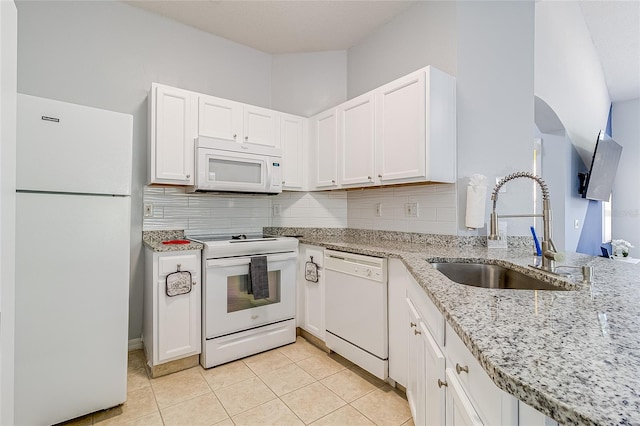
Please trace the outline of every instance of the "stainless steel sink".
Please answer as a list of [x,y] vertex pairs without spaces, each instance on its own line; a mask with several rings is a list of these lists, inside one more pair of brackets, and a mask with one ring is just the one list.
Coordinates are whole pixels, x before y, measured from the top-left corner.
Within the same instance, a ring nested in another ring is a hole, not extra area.
[[503,289],[551,290],[565,291],[565,289],[529,276],[509,268],[497,265],[474,263],[462,263],[452,262],[450,263],[431,263],[436,269],[453,281],[458,283],[477,287]]

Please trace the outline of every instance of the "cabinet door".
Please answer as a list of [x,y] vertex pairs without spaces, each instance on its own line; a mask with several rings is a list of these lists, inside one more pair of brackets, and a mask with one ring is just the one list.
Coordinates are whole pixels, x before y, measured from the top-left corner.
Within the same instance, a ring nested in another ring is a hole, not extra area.
[[322,267],[324,254],[322,249],[310,249],[306,249],[305,262],[311,260],[312,256],[314,263],[319,264],[319,275],[317,283],[304,280],[305,286],[305,311],[304,328],[309,332],[322,340],[325,338],[325,305],[324,276]]
[[374,121],[374,97],[373,92],[358,97],[345,103],[338,108],[339,122],[339,143],[341,156],[339,181],[341,185],[349,185],[356,184],[365,185],[374,183],[374,170],[375,166],[374,147],[375,140]]
[[279,127],[280,113],[269,109],[248,105],[244,105],[243,124],[243,142],[245,142],[273,147],[279,148],[280,144]]
[[337,119],[337,114],[335,108],[314,117],[312,135],[315,146],[314,153],[316,157],[310,160],[315,162],[315,176],[314,183],[317,188],[327,188],[337,187]]
[[280,122],[280,137],[282,152],[282,183],[283,189],[303,189],[304,181],[304,176],[303,172],[307,169],[303,163],[304,159],[303,151],[304,147],[304,125],[306,119],[288,114],[282,114]]
[[446,372],[447,391],[446,389],[446,425],[449,426],[479,426],[484,425],[476,412],[472,404],[465,393],[456,375],[455,370],[447,367]]
[[160,271],[157,286],[157,327],[158,363],[168,361],[182,357],[200,353],[201,343],[201,290],[199,268],[191,269],[193,284],[191,292],[177,296],[169,297],[166,293],[166,273],[161,273],[168,263],[176,263],[176,268],[170,268],[177,271],[177,264],[183,265],[182,270],[187,270],[186,266],[192,264],[199,264],[199,257],[194,254],[173,256],[168,259],[160,258],[159,267]]
[[241,142],[242,120],[242,104],[232,101],[211,96],[200,95],[198,99],[198,135],[230,141],[234,141]]
[[405,182],[425,179],[426,140],[425,135],[425,72],[421,70],[383,86],[376,90],[376,158],[378,177],[382,183]]
[[409,323],[406,328],[408,335],[407,381],[406,394],[412,416],[416,425],[425,425],[425,380],[426,378],[424,346],[422,342],[420,326],[421,321],[417,310],[411,300],[407,298],[406,301]]
[[151,112],[151,152],[150,183],[158,183],[188,185],[193,185],[194,157],[195,119],[194,111],[195,107],[195,97],[191,92],[164,86],[152,85]]
[[425,373],[426,378],[425,387],[425,424],[432,426],[444,426],[445,422],[445,408],[446,386],[444,385],[445,379],[445,357],[423,321],[419,326],[425,362]]

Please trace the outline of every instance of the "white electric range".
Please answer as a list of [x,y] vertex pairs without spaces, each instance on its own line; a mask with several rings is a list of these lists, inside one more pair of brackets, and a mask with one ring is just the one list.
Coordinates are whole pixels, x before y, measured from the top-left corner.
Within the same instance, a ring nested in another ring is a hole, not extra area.
[[[243,234],[239,235],[192,235],[187,238],[204,244],[202,272],[204,277],[203,298],[203,343],[200,361],[203,367],[208,368],[294,342],[296,338],[295,324],[296,288],[297,238]],[[256,299],[251,291],[249,271],[252,258],[266,256],[268,283],[268,298]]]

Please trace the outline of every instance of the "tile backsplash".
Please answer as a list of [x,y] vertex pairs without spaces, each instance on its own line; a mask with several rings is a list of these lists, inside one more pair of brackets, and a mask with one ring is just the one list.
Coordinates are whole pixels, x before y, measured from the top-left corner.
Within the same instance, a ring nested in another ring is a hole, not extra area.
[[[152,205],[153,212],[152,217],[143,217],[143,230],[184,230],[189,234],[215,233],[220,234],[251,233],[261,233],[263,227],[276,226],[302,226],[347,228],[347,195],[345,191],[324,192],[320,193],[286,192],[275,196],[263,195],[219,194],[194,194],[186,193],[184,188],[172,187],[144,186],[143,203]],[[279,215],[273,215],[273,205],[279,210]]]
[[[348,216],[347,220],[349,228],[422,233],[448,235],[457,235],[457,196],[455,184],[429,184],[431,185],[409,186],[348,191]],[[406,203],[417,203],[417,217],[409,217],[405,212]],[[376,217],[376,206],[379,202],[381,206],[381,215]]]
[[[184,230],[188,234],[211,233],[223,234],[246,233],[261,233],[263,227],[351,228],[453,235],[457,234],[456,217],[456,184],[428,185],[343,191],[305,192],[284,192],[278,195],[206,194],[190,194],[185,192],[184,188],[174,187],[144,186],[143,204],[152,204],[153,216],[143,218],[143,230]],[[408,217],[404,214],[406,203],[418,203],[418,217]],[[375,216],[377,203],[381,204],[381,217]]]

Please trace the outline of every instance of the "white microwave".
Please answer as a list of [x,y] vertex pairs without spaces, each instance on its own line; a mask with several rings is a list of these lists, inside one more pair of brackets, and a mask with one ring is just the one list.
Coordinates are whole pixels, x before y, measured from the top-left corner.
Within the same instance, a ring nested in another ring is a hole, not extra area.
[[190,192],[204,192],[208,191],[276,194],[282,192],[281,163],[282,156],[280,149],[251,143],[239,143],[201,136],[195,139],[195,185],[190,188]]

